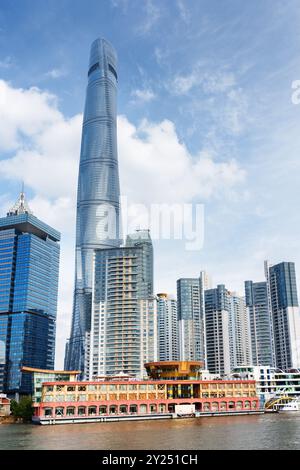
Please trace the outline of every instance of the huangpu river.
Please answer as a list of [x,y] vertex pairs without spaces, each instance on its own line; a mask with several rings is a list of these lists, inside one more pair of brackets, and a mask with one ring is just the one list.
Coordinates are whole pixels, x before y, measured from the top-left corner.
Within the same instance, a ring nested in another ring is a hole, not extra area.
[[172,450],[241,449],[300,449],[300,413],[291,413],[289,414],[275,414],[244,416],[199,418],[170,420],[111,423],[78,424],[47,426],[16,424],[0,424],[0,449],[12,450],[16,449],[49,450],[57,449],[74,450]]

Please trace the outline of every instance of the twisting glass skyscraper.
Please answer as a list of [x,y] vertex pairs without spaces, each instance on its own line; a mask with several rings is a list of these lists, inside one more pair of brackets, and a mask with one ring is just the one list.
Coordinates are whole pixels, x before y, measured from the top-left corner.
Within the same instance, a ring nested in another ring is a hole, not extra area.
[[65,363],[65,368],[84,370],[84,366],[86,343],[91,327],[92,286],[94,249],[116,247],[120,245],[119,226],[119,186],[116,127],[117,77],[117,57],[113,48],[105,39],[96,39],[91,47],[86,98],[83,123],[77,202],[76,261],[75,285],[71,336],[67,345]]

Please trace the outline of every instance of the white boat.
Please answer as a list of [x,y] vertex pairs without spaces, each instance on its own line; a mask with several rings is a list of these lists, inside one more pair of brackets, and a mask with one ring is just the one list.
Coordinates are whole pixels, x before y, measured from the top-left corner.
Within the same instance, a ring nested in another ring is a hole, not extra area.
[[300,412],[300,400],[298,399],[296,400],[291,401],[277,408],[279,413],[284,412]]

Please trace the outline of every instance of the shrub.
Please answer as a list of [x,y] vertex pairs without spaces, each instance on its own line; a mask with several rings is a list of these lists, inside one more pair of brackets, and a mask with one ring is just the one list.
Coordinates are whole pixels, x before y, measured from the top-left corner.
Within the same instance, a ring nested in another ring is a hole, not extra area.
[[33,410],[32,401],[31,397],[22,397],[18,403],[15,399],[11,401],[11,411],[14,417],[22,418],[26,421],[30,421],[32,417],[33,413]]

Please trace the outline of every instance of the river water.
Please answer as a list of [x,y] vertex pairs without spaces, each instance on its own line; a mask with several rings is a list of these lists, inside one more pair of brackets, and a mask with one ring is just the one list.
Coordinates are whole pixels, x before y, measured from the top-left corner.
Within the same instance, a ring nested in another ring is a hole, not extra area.
[[130,450],[175,450],[232,449],[300,449],[300,413],[278,414],[226,417],[214,417],[155,421],[123,422],[47,426],[12,424],[0,425],[0,449],[49,449]]

